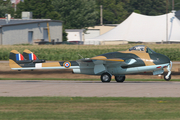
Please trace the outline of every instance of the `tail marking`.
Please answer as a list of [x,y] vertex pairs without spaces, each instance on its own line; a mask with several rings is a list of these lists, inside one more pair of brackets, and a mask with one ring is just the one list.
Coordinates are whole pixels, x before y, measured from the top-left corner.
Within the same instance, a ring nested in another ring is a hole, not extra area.
[[25,60],[22,54],[18,53],[20,54],[16,54],[16,61],[20,61]]
[[37,58],[35,54],[34,53],[30,53],[29,56],[29,60],[37,60]]

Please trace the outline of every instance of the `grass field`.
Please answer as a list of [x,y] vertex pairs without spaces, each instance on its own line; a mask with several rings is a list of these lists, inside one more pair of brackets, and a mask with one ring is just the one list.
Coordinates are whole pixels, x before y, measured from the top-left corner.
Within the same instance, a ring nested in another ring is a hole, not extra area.
[[[98,46],[90,45],[37,45],[39,46],[33,45],[20,45],[4,46],[0,46],[0,60],[8,60],[9,58],[9,52],[14,49],[20,51],[18,52],[22,53],[24,49],[28,49],[35,53],[40,59],[53,60],[74,60],[81,59],[81,57],[77,54],[79,54],[85,58],[88,58],[105,53],[117,51],[123,51],[136,45],[138,44],[129,44],[127,45],[96,45]],[[180,44],[156,44],[147,44],[148,47],[159,53],[163,54],[167,56],[173,61],[180,61]]]
[[161,119],[176,120],[180,119],[180,98],[109,98],[87,97],[88,98],[82,97],[0,97],[0,119],[3,120],[42,120],[99,120],[113,120],[130,119],[137,120],[141,119],[145,120],[150,120],[154,119],[159,120]]

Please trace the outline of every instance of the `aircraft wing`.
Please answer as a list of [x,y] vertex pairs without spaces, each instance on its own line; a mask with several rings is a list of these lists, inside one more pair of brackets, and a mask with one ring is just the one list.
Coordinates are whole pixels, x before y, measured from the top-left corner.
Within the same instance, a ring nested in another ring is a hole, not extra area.
[[83,62],[94,62],[96,64],[97,63],[98,65],[99,61],[101,64],[103,61],[103,64],[121,64],[122,66],[127,65],[131,65],[135,63],[137,61],[133,58],[109,58],[109,59],[104,56],[95,56],[97,57],[89,58],[81,59],[76,62],[80,62],[78,63]]
[[104,56],[99,56],[91,58],[92,60],[96,60],[109,61],[120,62],[124,62],[124,59],[118,58],[111,58],[109,59]]
[[93,69],[94,73],[95,74],[100,74],[106,71],[107,71],[107,67],[114,67],[119,66],[123,67],[121,66],[126,66],[134,64],[137,61],[133,58],[111,58],[109,59],[103,56],[96,56],[98,57],[89,58],[81,59],[77,61],[80,65],[80,66],[84,66],[84,63],[94,63],[94,68],[93,66],[94,70]]

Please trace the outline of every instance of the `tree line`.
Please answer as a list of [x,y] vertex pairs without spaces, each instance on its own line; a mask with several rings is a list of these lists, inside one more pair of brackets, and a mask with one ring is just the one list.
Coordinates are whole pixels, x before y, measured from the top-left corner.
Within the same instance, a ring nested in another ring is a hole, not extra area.
[[[170,12],[172,8],[172,4],[171,6],[173,0],[24,0],[24,2],[20,2],[17,6],[17,10],[15,11],[10,2],[10,0],[0,0],[0,17],[4,17],[5,13],[9,13],[12,17],[17,18],[21,18],[21,12],[24,11],[29,11],[33,12],[33,18],[36,19],[43,19],[62,20],[64,29],[80,29],[85,28],[91,26],[100,25],[100,5],[103,5],[103,23],[106,24],[118,24],[125,20],[132,12],[134,12],[146,15],[158,15],[165,14],[167,8],[168,12]],[[180,0],[174,0],[175,4],[174,9],[175,7],[175,11],[180,9]]]

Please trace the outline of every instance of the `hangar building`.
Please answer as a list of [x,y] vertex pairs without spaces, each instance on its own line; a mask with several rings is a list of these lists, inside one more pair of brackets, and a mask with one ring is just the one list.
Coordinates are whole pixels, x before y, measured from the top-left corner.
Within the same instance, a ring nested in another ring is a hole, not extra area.
[[0,19],[0,45],[4,45],[23,44],[32,44],[35,42],[45,41],[49,41],[62,42],[62,21],[53,20],[47,19],[12,19],[9,21],[8,21],[5,19]]

